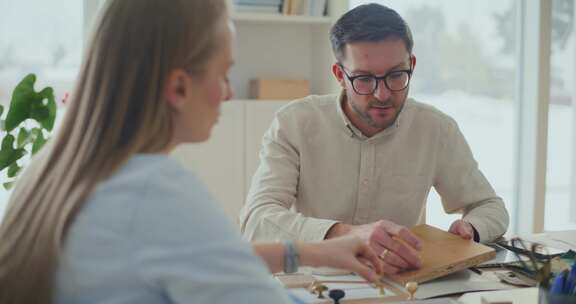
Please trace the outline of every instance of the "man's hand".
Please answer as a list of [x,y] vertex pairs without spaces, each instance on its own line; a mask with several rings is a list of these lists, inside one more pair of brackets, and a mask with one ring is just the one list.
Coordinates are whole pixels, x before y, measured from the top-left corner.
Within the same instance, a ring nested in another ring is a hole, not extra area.
[[469,240],[473,239],[474,235],[474,229],[471,224],[465,221],[460,219],[453,222],[449,229],[449,232],[460,236],[465,239]]
[[384,262],[383,269],[384,273],[396,273],[403,270],[416,269],[422,265],[419,257],[413,250],[421,250],[421,241],[407,228],[389,221],[383,220],[373,223],[355,226],[339,223],[332,227],[329,231],[326,238],[331,238],[343,235],[356,235],[369,245]]

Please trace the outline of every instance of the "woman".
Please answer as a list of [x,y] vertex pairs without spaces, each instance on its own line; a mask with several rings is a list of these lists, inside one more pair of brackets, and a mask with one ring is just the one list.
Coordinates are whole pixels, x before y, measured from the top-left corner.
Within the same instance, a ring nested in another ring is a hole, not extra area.
[[249,245],[241,241],[236,228],[229,222],[199,181],[166,155],[179,144],[206,140],[218,117],[221,102],[232,95],[226,76],[232,63],[231,46],[233,35],[223,0],[110,0],[93,37],[63,124],[55,137],[33,162],[21,178],[9,202],[9,208],[0,229],[0,303],[285,303],[290,301],[283,289],[271,279],[264,265],[273,273],[285,269],[284,259],[298,257],[292,250],[297,250],[301,264],[345,268],[355,271],[369,280],[375,280],[382,266],[369,248],[358,239],[346,238],[314,243]]

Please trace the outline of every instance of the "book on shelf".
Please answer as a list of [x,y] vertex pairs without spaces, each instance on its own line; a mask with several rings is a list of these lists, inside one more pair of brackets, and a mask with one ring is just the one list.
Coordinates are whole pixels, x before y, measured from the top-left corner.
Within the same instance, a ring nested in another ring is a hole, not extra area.
[[282,0],[234,0],[234,4],[237,5],[243,5],[262,6],[279,6],[282,4]]
[[234,5],[235,11],[243,13],[280,13],[281,11],[282,0],[234,0]]
[[241,5],[237,5],[236,7],[235,5],[235,11],[241,13],[252,13],[273,14],[278,14],[280,13],[279,8],[278,6],[254,6],[250,5],[250,6]]
[[325,14],[327,0],[283,0],[282,3],[282,10],[281,10],[284,15],[294,15],[317,16],[324,16]]
[[326,14],[326,0],[307,0],[309,5],[308,4],[309,12],[308,10],[308,15],[313,16],[325,16]]
[[242,13],[261,13],[274,14],[279,13],[285,15],[310,16],[325,16],[327,0],[234,0],[235,11]]

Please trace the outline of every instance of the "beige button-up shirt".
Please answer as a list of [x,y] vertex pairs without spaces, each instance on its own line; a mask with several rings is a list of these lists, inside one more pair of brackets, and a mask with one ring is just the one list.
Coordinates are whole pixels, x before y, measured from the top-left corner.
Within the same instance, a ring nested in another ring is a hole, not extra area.
[[253,178],[248,197],[239,217],[242,233],[250,240],[322,240],[331,226],[338,222],[350,224],[364,224],[385,219],[408,227],[425,221],[425,206],[430,189],[433,185],[441,197],[444,210],[448,213],[463,212],[463,219],[471,223],[478,232],[481,241],[492,240],[504,234],[508,226],[509,217],[504,205],[480,170],[464,137],[453,119],[431,106],[408,99],[395,124],[370,138],[366,137],[350,123],[342,109],[342,95],[311,96],[290,103],[277,112],[272,124],[264,136],[260,156],[260,164]]

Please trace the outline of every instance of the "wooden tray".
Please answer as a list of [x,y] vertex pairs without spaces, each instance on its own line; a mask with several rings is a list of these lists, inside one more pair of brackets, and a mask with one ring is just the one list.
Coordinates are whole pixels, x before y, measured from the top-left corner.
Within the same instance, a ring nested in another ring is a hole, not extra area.
[[494,258],[496,254],[494,249],[470,240],[465,240],[458,236],[428,225],[423,224],[412,227],[410,230],[422,239],[422,250],[418,252],[422,261],[422,267],[416,270],[388,276],[389,278],[403,286],[408,282],[425,282],[464,269],[475,266],[483,262]]

